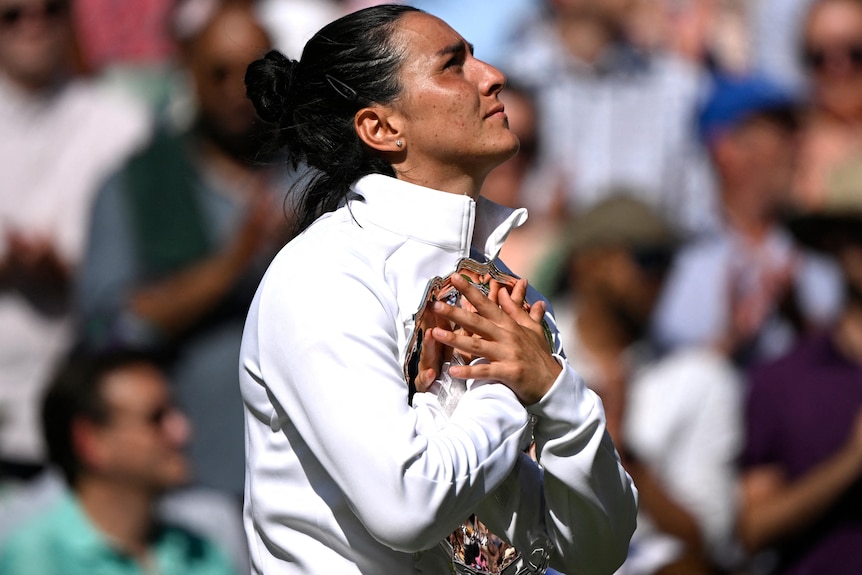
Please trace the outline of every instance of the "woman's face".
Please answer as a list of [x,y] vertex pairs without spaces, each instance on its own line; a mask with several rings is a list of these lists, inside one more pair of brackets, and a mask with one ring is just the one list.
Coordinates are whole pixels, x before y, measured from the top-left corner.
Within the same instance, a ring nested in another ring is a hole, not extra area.
[[[400,71],[401,95],[392,106],[401,124],[405,153],[403,165],[396,165],[396,170],[413,180],[419,180],[429,173],[443,178],[462,175],[482,179],[492,169],[513,155],[518,149],[518,139],[509,129],[508,120],[498,96],[505,82],[505,76],[493,67],[472,57],[472,48],[459,34],[438,18],[422,13],[408,13],[400,19],[396,40],[406,47],[404,60]],[[432,181],[424,181],[426,185],[434,186]]]
[[853,119],[862,115],[862,9],[857,2],[846,0],[832,0],[814,5],[806,23],[804,41],[804,58],[812,83],[816,99],[821,106],[839,117]]

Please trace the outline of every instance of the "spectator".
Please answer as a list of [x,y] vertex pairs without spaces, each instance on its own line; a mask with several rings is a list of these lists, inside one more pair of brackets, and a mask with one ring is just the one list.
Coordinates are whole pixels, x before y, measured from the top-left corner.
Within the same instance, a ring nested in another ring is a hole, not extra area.
[[[709,223],[713,214],[712,184],[704,157],[695,143],[692,117],[705,75],[689,63],[661,52],[648,52],[634,47],[625,35],[628,0],[548,0],[545,18],[531,21],[509,47],[509,56],[502,65],[512,80],[536,91],[540,128],[539,154],[543,166],[564,173],[566,210],[575,214],[595,204],[617,186],[637,190],[643,199],[667,215],[673,224],[686,231],[698,231]],[[549,210],[556,198],[550,192],[538,200]]]
[[799,41],[807,12],[815,0],[758,0],[751,4],[749,33],[751,45],[752,68],[758,73],[768,74],[773,80],[790,89],[804,91],[806,82],[805,73],[799,54]]
[[796,155],[797,102],[793,95],[761,76],[719,77],[701,112],[699,124],[702,141],[708,149],[716,173],[721,204],[721,225],[681,251],[673,268],[655,318],[655,335],[663,345],[672,347],[692,344],[717,346],[743,363],[763,358],[773,358],[787,350],[799,332],[828,322],[840,306],[840,281],[833,263],[808,251],[797,250],[790,236],[780,225],[780,216],[791,203],[791,184]]
[[811,90],[811,99],[802,133],[800,163],[795,185],[796,199],[802,209],[817,209],[823,201],[823,196],[836,169],[845,163],[862,156],[862,3],[858,0],[817,0],[812,6],[805,22],[801,50]]
[[220,5],[184,45],[184,59],[194,82],[198,111],[196,122],[182,134],[163,133],[105,184],[96,199],[85,265],[81,275],[78,295],[84,320],[82,333],[87,347],[117,346],[160,349],[175,355],[168,369],[180,403],[197,431],[189,447],[196,483],[240,496],[244,480],[244,449],[242,409],[236,366],[245,313],[264,268],[282,241],[287,223],[277,193],[286,174],[265,169],[252,162],[259,154],[254,110],[246,98],[243,77],[247,64],[266,51],[270,42],[249,7],[239,2]]
[[92,195],[99,181],[147,137],[149,121],[144,110],[76,76],[71,56],[74,40],[69,17],[70,4],[65,0],[0,0],[0,161],[3,167],[0,179],[0,462],[0,474],[30,476],[43,464],[44,448],[38,428],[38,406],[45,382],[59,357],[66,351],[73,337],[69,286],[81,258]]
[[190,470],[181,449],[189,437],[188,423],[171,401],[169,384],[151,359],[141,355],[119,352],[100,356],[74,358],[58,372],[45,397],[42,418],[51,461],[61,469],[71,491],[44,514],[11,536],[0,551],[0,572],[46,575],[71,575],[101,573],[157,572],[164,575],[227,575],[235,572],[215,546],[186,530],[160,523],[154,513],[154,503],[163,492],[187,481]]
[[749,12],[751,3],[746,0],[630,0],[627,18],[628,33],[634,44],[649,49],[664,48],[690,61],[716,72],[740,72],[750,65],[750,43],[748,31]]
[[646,328],[676,241],[668,224],[643,202],[621,194],[606,198],[571,222],[565,248],[569,254],[567,273],[568,290],[553,300],[569,363],[583,373],[588,385],[600,395],[608,417],[608,428],[639,491],[638,525],[620,575],[683,573],[689,575],[713,573],[729,564],[735,549],[733,533],[736,504],[736,459],[741,441],[740,385],[738,375],[724,356],[706,347],[688,347],[660,357],[649,345]]
[[746,410],[747,432],[741,487],[743,502],[739,523],[743,541],[750,552],[773,551],[778,562],[772,573],[783,575],[815,573],[846,575],[859,572],[859,551],[862,546],[862,438],[862,323],[862,196],[854,180],[837,183],[829,191],[819,211],[795,219],[790,226],[802,243],[833,253],[840,263],[848,298],[839,318],[824,332],[807,338],[781,359],[753,370]]

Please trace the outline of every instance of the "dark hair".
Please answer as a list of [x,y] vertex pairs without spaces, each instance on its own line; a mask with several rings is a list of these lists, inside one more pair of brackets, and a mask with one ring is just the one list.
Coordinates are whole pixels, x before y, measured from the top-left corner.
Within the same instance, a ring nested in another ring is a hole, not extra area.
[[297,231],[302,231],[320,215],[336,209],[346,197],[352,184],[364,175],[378,173],[394,176],[392,165],[368,149],[359,138],[353,126],[355,112],[373,103],[389,104],[402,92],[397,76],[403,57],[403,49],[392,42],[396,22],[405,13],[422,11],[406,5],[378,5],[349,14],[325,26],[308,41],[298,62],[287,58],[278,51],[272,51],[249,66],[245,78],[247,94],[261,118],[275,126],[276,147],[285,147],[294,167],[301,165],[311,168],[310,179],[302,178],[298,185],[301,189],[296,207]]
[[81,473],[81,464],[72,439],[72,423],[79,419],[86,419],[98,424],[107,423],[110,414],[102,393],[102,385],[108,375],[129,366],[143,364],[157,365],[160,361],[155,355],[144,352],[125,350],[114,350],[101,353],[77,353],[72,355],[57,369],[50,382],[42,404],[41,414],[43,431],[48,450],[49,460],[59,468],[69,485],[74,487]]

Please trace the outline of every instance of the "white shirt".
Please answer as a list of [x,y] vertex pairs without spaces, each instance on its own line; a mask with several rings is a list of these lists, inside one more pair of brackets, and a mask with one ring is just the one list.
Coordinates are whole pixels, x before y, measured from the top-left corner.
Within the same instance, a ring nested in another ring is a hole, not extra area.
[[[565,48],[555,24],[546,19],[531,23],[520,38],[511,47],[504,69],[515,83],[524,84],[536,91],[540,159],[546,171],[558,170],[565,181],[566,208],[573,213],[584,211],[608,196],[621,190],[644,201],[685,231],[696,232],[714,224],[715,202],[714,183],[705,152],[696,137],[693,121],[698,101],[707,84],[705,76],[684,61],[662,53],[644,54],[622,44],[608,48],[597,65],[590,65],[576,58]],[[541,199],[532,197],[530,205],[545,208]],[[545,205],[553,199],[549,192],[544,199]]]
[[[456,262],[469,254],[472,242],[489,258],[495,257],[509,230],[525,218],[524,210],[512,211],[487,201],[432,190],[375,174],[355,184],[359,198],[320,219],[279,253],[267,273],[250,308],[241,355],[240,382],[246,406],[247,466],[245,521],[254,572],[268,574],[340,574],[451,573],[451,564],[439,544],[473,511],[497,534],[507,534],[514,546],[524,548],[544,533],[556,545],[551,566],[572,573],[610,573],[624,559],[636,512],[636,493],[605,431],[602,404],[568,365],[541,401],[525,409],[506,386],[473,381],[448,420],[439,417],[432,394],[417,394],[411,408],[401,368],[416,312],[429,278],[453,272]],[[521,451],[529,435],[531,414],[537,418],[534,433],[542,470]]]
[[[632,374],[627,383],[622,429],[625,445],[656,478],[668,495],[691,514],[700,528],[706,552],[718,564],[728,568],[739,558],[734,526],[737,509],[738,457],[742,440],[742,383],[738,373],[725,357],[708,347],[683,347],[658,358],[646,341],[633,344],[619,359]],[[680,558],[685,546],[678,538],[659,529],[647,512],[641,509],[627,560],[615,575],[650,575]],[[560,329],[566,342],[567,359],[583,375],[591,388],[601,393],[604,382],[601,369],[594,357],[579,341],[575,325],[576,310],[564,303],[555,307]]]
[[[2,167],[0,182],[0,259],[6,255],[6,234],[13,231],[50,240],[66,263],[74,267],[80,259],[88,225],[91,200],[101,182],[149,134],[149,118],[144,109],[87,82],[73,81],[37,98],[18,90],[0,73],[0,160]],[[7,290],[0,293],[0,444],[0,456],[23,461],[38,461],[43,455],[44,449],[37,417],[40,397],[55,361],[64,353],[71,340],[71,319],[67,313],[52,314],[39,311],[17,292]]]
[[[727,360],[717,353],[706,348],[692,348],[676,352],[649,366],[635,376],[628,390],[623,432],[627,446],[657,478],[671,496],[692,515],[700,528],[707,554],[720,564],[735,559],[734,525],[738,506],[736,492],[738,481],[737,461],[742,441],[742,385],[739,377]],[[657,528],[648,514],[642,512],[638,517],[638,527],[632,539],[630,554],[621,572],[625,575],[649,575],[678,558],[683,549],[683,542]]]

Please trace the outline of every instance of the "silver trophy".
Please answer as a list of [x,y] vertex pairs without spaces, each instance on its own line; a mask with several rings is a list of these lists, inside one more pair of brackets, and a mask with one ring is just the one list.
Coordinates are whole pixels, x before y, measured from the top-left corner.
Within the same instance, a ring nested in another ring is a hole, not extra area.
[[[451,557],[454,572],[463,575],[522,575],[545,574],[553,546],[546,536],[534,537],[529,550],[519,550],[492,532],[472,513],[441,545]],[[408,345],[404,366],[404,375],[409,387],[409,397],[411,402],[416,390],[414,381],[417,374],[422,350],[422,338],[425,330],[436,325],[437,318],[430,310],[430,306],[438,300],[452,305],[463,306],[461,293],[453,287],[448,278],[434,277],[428,283],[422,302],[414,317],[414,330]],[[492,292],[492,282],[499,283],[500,287],[511,291],[518,279],[513,276],[499,271],[492,262],[480,263],[467,257],[459,261],[454,272],[460,274],[487,295]],[[465,380],[451,376],[448,369],[452,365],[465,365],[471,358],[465,358],[456,350],[442,362],[437,382],[439,386],[437,400],[446,414],[450,416],[467,387]],[[542,322],[550,345],[552,338],[548,325]]]

